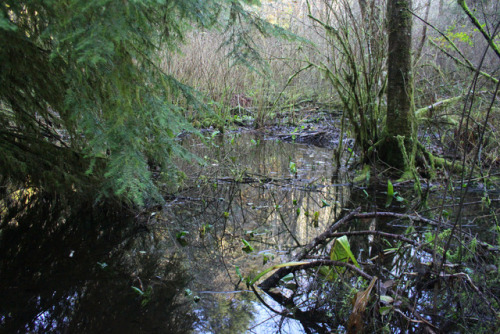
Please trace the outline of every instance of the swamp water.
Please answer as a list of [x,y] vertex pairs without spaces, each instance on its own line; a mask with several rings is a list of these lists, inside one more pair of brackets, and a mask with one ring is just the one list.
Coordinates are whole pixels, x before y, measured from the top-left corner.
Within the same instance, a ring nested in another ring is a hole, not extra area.
[[[294,260],[293,256],[342,216],[360,206],[365,211],[383,208],[387,197],[383,190],[352,187],[343,168],[334,173],[332,149],[268,140],[259,134],[236,133],[209,137],[206,145],[187,138],[186,145],[208,162],[202,166],[195,164],[182,166],[188,181],[174,199],[162,207],[133,217],[125,213],[54,197],[39,199],[28,215],[24,215],[15,228],[3,227],[0,248],[2,259],[0,270],[0,332],[5,333],[189,333],[291,333],[343,331],[353,307],[350,301],[357,291],[366,288],[367,283],[348,275],[341,280],[337,277],[317,280],[318,270],[309,275],[296,275],[278,287],[287,296],[295,299],[295,308],[321,310],[322,318],[300,321],[278,315],[264,305],[245,283],[246,277],[254,277],[267,268]],[[349,237],[352,252],[360,263],[368,263],[372,276],[384,271],[387,277],[399,276],[415,267],[411,259],[427,260],[415,249],[407,252],[385,251],[395,247],[393,242],[373,236]],[[367,218],[350,222],[346,230],[378,230],[402,234],[409,226],[408,221]],[[278,304],[257,288],[260,298],[275,310],[282,310]],[[407,298],[432,299],[424,291],[410,291]],[[391,211],[403,211],[408,203],[393,201]],[[329,256],[326,247],[317,256]],[[405,324],[401,323],[398,331],[404,331]]]

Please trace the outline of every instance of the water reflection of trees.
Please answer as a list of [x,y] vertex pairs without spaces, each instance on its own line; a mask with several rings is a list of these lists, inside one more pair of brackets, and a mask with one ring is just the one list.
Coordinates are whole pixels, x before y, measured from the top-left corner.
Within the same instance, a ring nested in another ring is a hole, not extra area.
[[[174,235],[179,231],[189,231],[188,246],[182,248],[192,273],[197,278],[193,283],[192,289],[198,293],[208,290],[219,293],[202,294],[196,312],[200,319],[199,326],[211,332],[221,332],[233,329],[236,323],[244,329],[243,322],[248,327],[252,321],[244,307],[247,294],[237,293],[225,294],[230,291],[246,289],[235,271],[235,266],[239,267],[242,274],[246,276],[256,275],[263,267],[289,260],[292,251],[315,236],[338,216],[348,196],[349,188],[330,184],[332,177],[330,168],[331,152],[313,147],[265,140],[261,137],[243,138],[227,136],[212,140],[205,146],[195,145],[198,155],[207,156],[209,163],[203,166],[191,166],[191,182],[195,178],[195,186],[190,186],[179,193],[179,198],[184,198],[163,208],[161,220],[168,222],[174,230],[169,234]],[[246,240],[254,249],[248,254],[244,252],[242,240]],[[298,171],[296,176],[289,171],[290,161],[296,162]],[[261,319],[262,305],[252,315]],[[198,168],[202,168],[204,176],[196,179]],[[220,319],[216,328],[209,319]],[[254,303],[256,297],[250,294]],[[344,183],[339,179],[338,184]]]
[[[277,311],[281,315],[299,320],[307,332],[325,333],[338,330],[375,332],[382,330],[397,332],[406,329],[415,332],[453,331],[462,328],[477,326],[491,330],[495,327],[495,296],[485,289],[479,289],[468,274],[464,273],[458,266],[447,263],[439,273],[432,270],[432,248],[417,236],[416,230],[420,224],[437,226],[437,221],[416,215],[401,214],[390,212],[376,212],[360,213],[352,211],[307,245],[295,258],[296,264],[280,268],[258,286],[283,307]],[[357,259],[362,266],[358,268],[344,261],[332,261],[329,248],[324,246],[332,239],[347,235],[352,243],[377,245],[370,258],[363,256]],[[409,221],[407,229],[400,233],[390,233],[368,228],[374,224],[374,220],[379,220],[383,223]],[[352,230],[341,227],[354,220],[361,221]],[[467,314],[481,314],[481,322],[471,317]],[[289,284],[291,278],[283,279],[293,274],[293,284]],[[472,262],[466,261],[461,265],[468,266]],[[488,245],[483,245],[483,253]],[[352,299],[353,306],[349,305]]]
[[205,311],[200,318],[198,329],[204,332],[225,334],[240,333],[246,332],[253,317],[255,312],[255,306],[253,302],[255,298],[250,293],[246,293],[236,296],[233,294],[213,294],[209,299],[206,295],[203,299],[203,308]]
[[142,239],[151,239],[150,233],[137,227],[124,213],[109,203],[97,206],[76,196],[65,197],[40,193],[32,197],[1,217],[0,252],[2,256],[0,267],[0,324],[4,333],[28,332],[35,333],[137,333],[141,332],[164,333],[184,333],[193,326],[194,320],[190,313],[190,306],[180,297],[188,278],[178,260],[150,251],[156,247],[150,244],[148,249],[140,247]]
[[[189,190],[185,195],[197,197],[203,204],[196,209],[195,228],[208,221],[213,227],[210,235],[213,242],[211,247],[205,240],[194,240],[204,244],[217,259],[215,268],[205,284],[224,290],[242,288],[234,267],[238,266],[245,277],[253,277],[272,265],[291,261],[306,243],[313,239],[339,217],[342,208],[362,206],[363,210],[378,211],[390,205],[393,212],[407,212],[408,201],[387,203],[387,192],[374,182],[375,186],[355,191],[343,185],[342,180],[331,182],[331,175],[316,164],[318,157],[308,153],[307,147],[276,143],[250,145],[247,139],[247,145],[238,146],[238,150],[226,142],[222,156],[231,156],[232,170],[219,169],[210,180],[211,187],[199,187],[203,191]],[[373,276],[379,277],[373,291],[379,295],[368,303],[361,321],[367,331],[377,330],[399,331],[407,327],[416,332],[441,328],[455,329],[459,327],[457,319],[466,317],[467,310],[483,310],[485,327],[493,322],[488,304],[470,296],[481,296],[464,274],[447,269],[441,273],[431,273],[425,263],[432,260],[432,252],[425,248],[424,233],[434,226],[430,220],[421,225],[415,224],[415,219],[389,219],[361,214],[338,232],[350,239],[352,252],[362,265],[366,277],[360,279],[348,271],[335,277],[327,277],[319,268],[336,266],[329,258],[330,244],[325,245],[305,260],[313,264],[295,271],[292,282],[279,282],[273,287],[281,291],[281,297],[264,289],[268,295],[281,305],[274,307],[278,314],[301,322],[306,332],[326,332],[347,329],[354,313],[361,317],[361,312],[355,313],[351,301],[357,293],[364,291]],[[254,247],[247,255],[242,250],[242,238]],[[290,161],[297,162],[297,177],[288,170]],[[198,270],[203,274],[211,271],[201,269],[208,266],[203,263]],[[494,300],[494,296],[485,296],[489,301]],[[459,285],[447,284],[451,279]],[[327,181],[320,175],[328,175]],[[187,226],[184,220],[180,226]],[[320,158],[327,162],[326,156]],[[314,219],[317,211],[318,219]]]

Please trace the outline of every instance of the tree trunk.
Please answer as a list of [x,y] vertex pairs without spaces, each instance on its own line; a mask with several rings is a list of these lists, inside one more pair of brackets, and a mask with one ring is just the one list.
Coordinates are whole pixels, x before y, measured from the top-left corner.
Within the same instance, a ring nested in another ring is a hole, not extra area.
[[439,3],[438,13],[438,17],[442,17],[441,16],[443,12],[444,6],[444,0],[440,0]]
[[379,8],[378,0],[358,0],[361,12],[361,17],[364,23],[364,29],[366,29],[366,33],[369,37],[369,52],[372,57],[384,57],[381,53],[381,45],[384,45],[381,42],[381,31],[379,28],[380,16],[381,12]]
[[424,21],[422,29],[421,39],[414,58],[417,63],[422,54],[422,51],[427,38],[427,26],[426,22],[428,22],[429,18],[430,11],[431,5],[432,5],[431,0],[428,0],[427,3],[425,12]]
[[412,0],[388,0],[387,6],[388,32],[388,71],[387,98],[386,139],[381,148],[381,158],[391,166],[401,169],[407,169],[409,163],[413,163],[414,147],[414,131],[413,126],[414,120],[411,48],[412,42],[412,16],[409,11]]

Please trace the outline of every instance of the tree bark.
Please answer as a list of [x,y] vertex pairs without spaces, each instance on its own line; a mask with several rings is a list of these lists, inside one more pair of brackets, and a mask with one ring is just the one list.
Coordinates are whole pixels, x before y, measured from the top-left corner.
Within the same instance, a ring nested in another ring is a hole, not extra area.
[[[388,32],[388,72],[387,97],[386,140],[381,151],[381,156],[383,160],[391,166],[402,169],[406,169],[408,163],[414,160],[412,156],[413,149],[414,123],[412,59],[411,60],[412,39],[412,16],[410,12],[412,0],[388,0],[387,6]],[[401,137],[403,137],[404,145],[402,145]]]

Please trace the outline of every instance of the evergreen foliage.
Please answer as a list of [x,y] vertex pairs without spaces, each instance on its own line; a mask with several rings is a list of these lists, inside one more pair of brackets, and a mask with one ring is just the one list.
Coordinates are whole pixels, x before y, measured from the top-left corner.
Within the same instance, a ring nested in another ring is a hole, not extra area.
[[[27,1],[9,0],[0,4],[0,172],[1,182],[54,190],[71,188],[78,191],[88,187],[100,196],[115,194],[140,205],[152,200],[161,200],[157,187],[152,181],[151,164],[161,166],[163,182],[174,182],[177,173],[171,159],[173,155],[190,156],[176,141],[176,135],[191,128],[182,115],[183,107],[202,112],[205,108],[199,94],[159,69],[158,53],[167,49],[174,52],[183,39],[183,34],[192,26],[203,28],[212,27],[221,21],[229,25],[242,21],[260,26],[262,22],[254,20],[244,5],[256,1],[216,0],[85,0],[37,0]],[[231,42],[237,48],[232,52],[236,58],[247,58],[253,46],[247,35],[234,32]],[[171,102],[180,100],[186,102],[181,106]]]

